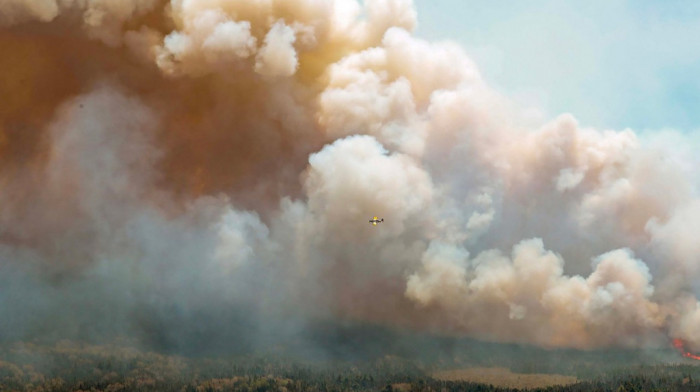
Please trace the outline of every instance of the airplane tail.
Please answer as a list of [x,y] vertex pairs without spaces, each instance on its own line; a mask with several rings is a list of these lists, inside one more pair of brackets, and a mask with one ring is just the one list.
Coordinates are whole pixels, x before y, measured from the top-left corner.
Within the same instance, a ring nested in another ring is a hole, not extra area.
[[381,222],[384,222],[384,219],[382,217]]

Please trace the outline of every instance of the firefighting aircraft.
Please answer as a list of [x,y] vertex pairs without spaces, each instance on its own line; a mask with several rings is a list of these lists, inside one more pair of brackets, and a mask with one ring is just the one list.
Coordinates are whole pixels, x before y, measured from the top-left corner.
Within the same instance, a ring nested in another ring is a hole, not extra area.
[[375,226],[379,223],[380,223],[384,221],[383,217],[380,221],[375,215],[372,220],[369,220],[369,222],[373,224]]

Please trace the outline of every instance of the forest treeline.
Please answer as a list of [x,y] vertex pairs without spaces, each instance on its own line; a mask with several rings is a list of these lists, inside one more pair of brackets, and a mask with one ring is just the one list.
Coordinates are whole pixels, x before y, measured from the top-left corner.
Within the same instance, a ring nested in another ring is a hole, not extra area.
[[[39,345],[27,343],[16,343],[0,347],[0,391],[274,391],[292,392],[299,391],[505,391],[518,390],[468,382],[436,380],[430,376],[432,369],[414,361],[391,356],[365,361],[300,361],[282,357],[193,358],[143,351],[133,348],[104,345],[87,345],[69,342],[60,342],[53,345]],[[637,365],[626,367],[607,368],[603,362],[589,367],[588,372],[596,371],[596,375],[571,385],[534,389],[530,391],[566,392],[607,391],[647,392],[652,391],[700,391],[700,366],[689,362],[676,364]]]

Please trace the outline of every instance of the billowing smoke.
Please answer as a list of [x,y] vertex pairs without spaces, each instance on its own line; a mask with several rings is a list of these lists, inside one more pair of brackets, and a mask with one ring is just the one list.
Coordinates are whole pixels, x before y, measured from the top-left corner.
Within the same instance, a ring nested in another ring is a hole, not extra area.
[[[417,19],[410,0],[170,0],[0,0],[0,334],[3,338],[132,336],[164,345],[224,341],[251,347],[281,334],[292,339],[311,324],[330,320],[367,323],[427,332],[557,347],[650,346],[678,339],[700,349],[700,240],[700,203],[697,168],[685,160],[693,137],[668,131],[661,137],[640,136],[632,132],[582,128],[570,114],[536,125],[525,113],[485,84],[473,62],[454,43],[428,43],[411,35]],[[374,214],[386,220],[376,227],[367,224]]]

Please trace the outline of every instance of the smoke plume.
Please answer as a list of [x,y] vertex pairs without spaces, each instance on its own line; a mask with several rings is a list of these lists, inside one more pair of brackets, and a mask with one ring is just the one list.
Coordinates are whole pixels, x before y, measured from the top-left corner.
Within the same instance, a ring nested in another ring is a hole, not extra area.
[[[534,126],[526,113],[486,84],[474,64],[456,44],[426,42],[411,35],[417,17],[410,0],[205,0],[0,0],[0,334],[3,338],[132,336],[162,345],[199,344],[206,340],[235,341],[236,347],[254,346],[280,334],[295,337],[309,325],[325,320],[370,323],[425,332],[555,347],[654,346],[680,338],[691,349],[700,349],[700,240],[700,200],[697,168],[682,160],[692,137],[669,132],[662,145],[631,130],[600,130],[583,127],[568,113]],[[367,222],[375,215],[386,220],[375,228]]]

